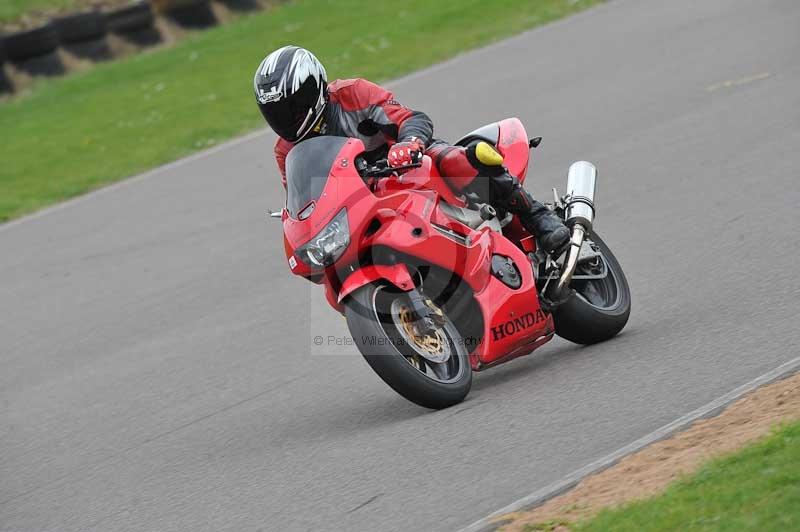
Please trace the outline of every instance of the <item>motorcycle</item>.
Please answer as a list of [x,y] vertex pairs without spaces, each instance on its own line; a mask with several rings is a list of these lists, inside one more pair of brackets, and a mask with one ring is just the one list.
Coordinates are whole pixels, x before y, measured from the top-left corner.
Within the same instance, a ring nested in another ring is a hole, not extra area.
[[[292,148],[286,162],[286,208],[273,215],[282,219],[286,255],[291,272],[323,286],[328,304],[344,315],[353,341],[371,368],[394,390],[413,403],[436,410],[462,402],[471,388],[472,374],[533,352],[557,335],[578,344],[591,344],[613,338],[627,324],[631,302],[629,286],[617,259],[593,228],[597,172],[593,164],[580,160],[569,167],[566,193],[549,204],[571,230],[569,249],[556,260],[536,248],[535,235],[529,234],[513,216],[451,189],[427,156],[407,167],[391,168],[385,160],[367,161],[363,142],[354,138],[323,136],[307,140]],[[496,147],[503,157],[505,168],[523,182],[528,171],[530,150],[538,145],[542,138],[529,139],[520,120],[511,117],[478,129],[456,142],[461,146],[480,139]]]

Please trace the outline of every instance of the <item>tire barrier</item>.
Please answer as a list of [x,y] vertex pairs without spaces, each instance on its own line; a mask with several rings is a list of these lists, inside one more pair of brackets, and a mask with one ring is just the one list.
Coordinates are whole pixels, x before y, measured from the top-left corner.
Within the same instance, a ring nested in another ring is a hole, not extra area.
[[94,10],[71,14],[60,17],[53,20],[61,42],[69,44],[95,40],[102,38],[107,34],[107,25],[106,18],[100,11]]
[[136,3],[122,7],[110,10],[105,12],[108,30],[111,32],[123,35],[130,33],[135,33],[153,27],[154,23],[154,15],[150,3],[143,0]]
[[4,43],[5,50],[8,57],[12,62],[18,62],[46,55],[55,51],[59,44],[58,34],[52,23],[48,22],[38,27],[9,34],[5,36]]
[[12,92],[12,86],[5,73],[5,67],[6,57],[4,45],[5,36],[0,32],[0,95],[4,95],[8,93]]
[[[71,68],[76,68],[71,56],[96,61],[113,59],[115,55],[123,55],[136,51],[140,48],[161,43],[167,35],[167,43],[173,40],[168,27],[156,24],[156,17],[160,15],[180,27],[192,30],[208,28],[219,23],[211,0],[137,0],[122,6],[87,10],[59,16],[36,27],[4,34],[0,31],[0,94],[12,92],[30,82],[30,76],[53,76],[68,73],[63,58]],[[249,12],[264,8],[263,0],[215,0],[225,21],[229,18],[227,12]],[[109,46],[109,39],[112,35],[115,40],[113,46]],[[59,51],[59,47],[63,48],[67,54]]]
[[152,0],[156,9],[178,25],[188,29],[200,29],[210,27],[216,25],[218,21],[212,9],[210,0]]
[[225,5],[229,9],[233,11],[249,12],[258,10],[262,7],[258,0],[219,0],[221,4]]
[[58,34],[52,22],[49,22],[34,28],[13,33],[6,35],[4,41],[4,47],[8,58],[16,68],[31,76],[53,76],[65,74],[66,70],[61,59],[56,52],[59,42]]
[[99,10],[92,10],[72,14],[60,17],[53,20],[60,41],[66,50],[78,57],[95,60],[107,60],[112,58],[110,49],[105,39],[107,32],[107,23],[106,18]]
[[141,0],[133,4],[110,10],[105,12],[106,19],[109,32],[127,41],[139,46],[148,46],[156,44],[162,40],[161,35],[155,28],[155,17],[150,2]]

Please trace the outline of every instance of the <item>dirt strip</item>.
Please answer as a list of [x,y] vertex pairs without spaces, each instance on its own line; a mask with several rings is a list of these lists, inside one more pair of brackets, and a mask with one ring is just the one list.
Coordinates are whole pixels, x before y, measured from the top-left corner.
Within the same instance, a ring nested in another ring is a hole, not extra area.
[[[592,516],[602,508],[616,506],[633,500],[645,498],[656,494],[682,475],[692,472],[711,458],[737,450],[765,435],[778,424],[800,419],[800,373],[758,389],[738,400],[716,417],[695,422],[691,427],[665,440],[659,441],[624,459],[610,468],[586,478],[570,491],[547,502],[531,511],[508,514],[497,518],[496,522],[515,520],[499,529],[504,532],[520,531],[528,524],[577,522]],[[557,524],[552,530],[565,532],[569,527]]]

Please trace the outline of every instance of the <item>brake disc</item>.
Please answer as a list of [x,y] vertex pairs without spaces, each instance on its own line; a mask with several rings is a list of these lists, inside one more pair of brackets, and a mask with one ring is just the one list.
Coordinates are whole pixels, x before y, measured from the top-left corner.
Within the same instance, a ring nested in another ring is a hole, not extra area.
[[[429,361],[439,364],[447,361],[451,355],[451,349],[449,339],[443,327],[443,322],[428,330],[423,334],[417,334],[417,318],[409,305],[404,303],[398,298],[393,301],[390,310],[393,322],[407,344],[419,355]],[[443,317],[440,309],[432,307],[432,312]]]

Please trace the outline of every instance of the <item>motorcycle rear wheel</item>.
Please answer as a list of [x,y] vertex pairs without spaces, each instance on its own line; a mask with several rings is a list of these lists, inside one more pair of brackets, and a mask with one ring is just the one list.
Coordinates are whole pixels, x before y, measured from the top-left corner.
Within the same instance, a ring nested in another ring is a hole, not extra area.
[[[408,299],[406,294],[390,286],[370,284],[363,287],[352,294],[345,304],[345,316],[354,341],[365,360],[384,382],[404,398],[421,406],[432,409],[443,409],[462,402],[470,391],[472,380],[472,371],[465,346],[454,324],[444,314],[444,324],[438,328],[433,343],[440,348],[433,356],[423,357],[419,343],[404,329],[400,314],[406,315]],[[439,363],[430,359],[447,354],[447,359]]]
[[587,345],[605,341],[618,334],[626,326],[631,310],[631,298],[629,285],[620,264],[607,245],[596,233],[592,232],[588,238],[597,245],[608,269],[608,274],[604,279],[590,280],[575,280],[570,284],[575,293],[564,303],[553,309],[553,316],[557,335],[572,342]]

